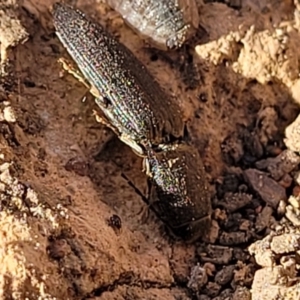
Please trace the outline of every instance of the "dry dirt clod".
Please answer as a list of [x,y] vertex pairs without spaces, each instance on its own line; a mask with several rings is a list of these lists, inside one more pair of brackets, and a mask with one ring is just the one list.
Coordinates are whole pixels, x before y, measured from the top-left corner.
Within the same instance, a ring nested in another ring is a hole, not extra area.
[[286,146],[289,150],[294,151],[298,153],[300,153],[300,115],[285,129],[285,134],[286,138],[284,140]]
[[247,250],[246,249],[242,249],[238,247],[234,247],[233,250],[233,259],[237,261],[245,262],[245,263],[249,261],[249,258],[250,256]]
[[256,268],[254,264],[253,263],[249,263],[247,262],[246,264],[241,262],[237,262],[237,270],[234,271],[234,277],[231,283],[231,286],[234,288],[239,285],[242,285],[250,287],[252,283],[253,279],[254,270],[256,270]]
[[292,206],[293,205],[287,205],[286,208],[285,215],[287,218],[287,219],[291,221],[294,226],[300,226],[300,209],[297,208]]
[[293,178],[294,180],[297,184],[294,188],[293,193],[294,196],[300,195],[300,171],[296,171],[294,174]]
[[273,158],[272,157],[256,162],[255,166],[259,169],[262,170],[267,170],[276,181],[278,181],[285,175],[289,173],[293,170],[298,166],[300,162],[300,158],[297,154],[292,151],[287,149],[287,150],[282,151],[277,157]]
[[[10,105],[9,102],[4,103],[5,107],[3,108],[3,112],[2,111],[1,114],[1,120],[2,122],[4,120],[9,123],[13,123],[16,122],[16,118],[15,113],[13,109]],[[2,113],[3,113],[3,120],[2,119]]]
[[[299,102],[299,89],[298,66],[297,60],[293,54],[299,45],[298,41],[294,42],[294,36],[298,36],[300,30],[294,27],[294,22],[281,19],[277,24],[273,24],[268,28],[259,28],[261,24],[258,20],[252,22],[247,18],[240,24],[244,25],[237,26],[219,35],[216,39],[204,44],[196,46],[196,53],[203,59],[208,60],[212,63],[217,65],[224,61],[228,61],[228,66],[235,72],[242,75],[246,78],[254,79],[263,84],[276,80],[280,81],[290,89],[294,98]],[[274,5],[270,3],[270,8]],[[253,18],[255,18],[255,13],[253,13]]]
[[143,299],[152,300],[156,300],[160,299],[169,300],[178,300],[176,299],[188,300],[190,299],[185,293],[176,288],[168,289],[170,288],[149,288],[145,289],[142,287],[135,286],[131,286],[124,284],[122,285],[118,285],[110,290],[103,292],[101,296],[97,296],[89,297],[90,299],[101,300],[122,300],[126,299],[131,300],[131,299],[138,300],[145,300]]
[[271,249],[270,243],[271,239],[270,235],[264,239],[260,241],[258,241],[254,243],[249,247],[249,251],[251,255],[255,255],[256,262],[261,266],[270,267],[272,267],[275,263],[275,256]]
[[213,298],[213,300],[218,300],[231,299],[232,297],[232,290],[230,289],[226,289],[222,291],[218,296]]
[[206,274],[206,269],[197,264],[197,265],[192,268],[189,281],[187,285],[188,287],[189,288],[195,292],[196,292],[200,291],[203,286],[207,283],[208,279],[207,272]]
[[291,195],[288,200],[288,201],[295,209],[299,209],[300,207],[300,195],[295,196]]
[[[207,247],[203,248],[198,248],[197,251],[198,253],[201,257],[202,261],[206,262],[210,262],[219,265],[227,265],[230,261],[232,259],[233,253],[233,249],[228,247],[221,246],[215,245],[208,245]],[[201,252],[202,254],[203,252],[207,254],[207,256],[201,256]]]
[[249,289],[245,287],[239,286],[238,286],[233,295],[232,300],[251,300],[251,293]]
[[230,246],[241,244],[248,242],[251,237],[251,232],[245,232],[239,231],[241,232],[222,232],[219,238],[219,241],[221,245],[225,245]]
[[230,265],[223,267],[220,271],[219,270],[215,276],[215,281],[219,284],[223,286],[224,285],[225,285],[231,281],[234,275],[234,269],[237,267],[234,265]]
[[281,254],[299,251],[300,249],[300,234],[295,234],[289,233],[291,234],[283,234],[278,236],[274,236],[270,245],[273,252],[277,254]]
[[286,189],[290,187],[292,185],[293,181],[293,180],[292,176],[288,174],[284,174],[280,181],[278,183],[283,187]]
[[208,282],[205,288],[205,291],[207,295],[211,297],[215,297],[219,294],[222,287],[218,284],[214,282]]
[[275,181],[268,176],[268,174],[254,169],[246,169],[244,173],[245,180],[249,183],[255,192],[259,194],[262,199],[263,200],[272,207],[276,209],[278,205],[280,200],[286,200],[287,198],[285,189],[281,186]]
[[[249,251],[251,254],[255,254],[255,258],[258,264],[264,266],[263,269],[256,271],[252,288],[252,299],[279,299],[299,299],[300,293],[299,291],[300,283],[296,270],[300,267],[296,261],[295,254],[299,249],[299,234],[287,233],[280,234],[280,233],[273,232],[261,241],[257,241],[249,247]],[[277,263],[280,256],[279,264]],[[292,254],[290,255],[282,255],[284,254]],[[268,285],[268,289],[264,288]]]
[[[252,300],[268,300],[273,299],[271,300],[280,299],[299,299],[300,295],[300,283],[293,283],[292,286],[288,286],[285,282],[283,285],[279,284],[275,284],[277,280],[283,281],[283,279],[288,280],[288,279],[282,276],[284,276],[278,269],[278,277],[274,277],[277,268],[263,268],[263,269],[256,271],[252,287]],[[266,290],[266,286],[268,287]]]
[[17,1],[11,0],[13,1],[6,1],[0,4],[0,21],[1,19],[0,26],[0,77],[6,75],[5,64],[7,60],[8,56],[7,52],[9,48],[15,46],[19,43],[25,43],[28,39],[29,35],[25,28],[22,25],[18,17],[18,6]]
[[250,203],[251,203],[252,199],[253,196],[249,194],[243,193],[226,193],[223,199],[222,200],[217,202],[217,204],[225,208],[230,213],[232,213],[242,208]]
[[206,240],[205,241],[205,242],[213,244],[215,244],[215,243],[218,238],[220,230],[220,227],[217,221],[213,220],[212,219],[210,231]]
[[271,221],[271,217],[274,211],[270,206],[265,206],[259,214],[258,214],[255,225],[256,230],[259,232],[262,230],[263,230],[269,225]]
[[[280,217],[284,216],[286,212],[286,208],[287,204],[284,200],[281,200],[279,203],[277,210],[277,213],[279,217]],[[275,222],[277,221],[274,222],[274,218],[270,218],[270,222],[276,223]]]

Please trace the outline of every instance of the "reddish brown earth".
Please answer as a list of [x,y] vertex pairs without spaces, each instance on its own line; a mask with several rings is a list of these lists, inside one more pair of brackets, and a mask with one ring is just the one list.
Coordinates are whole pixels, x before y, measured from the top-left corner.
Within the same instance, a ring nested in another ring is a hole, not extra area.
[[[49,9],[54,1],[23,0],[18,3],[12,0],[4,0],[0,5],[1,76],[0,81],[0,289],[1,299],[177,299],[221,300],[226,299],[300,299],[299,267],[300,235],[299,122],[298,117],[300,100],[299,61],[300,52],[299,11],[293,1],[224,1],[228,4],[211,1],[198,1],[201,25],[195,37],[180,51],[166,53],[146,48],[142,40],[105,4],[94,1],[69,1],[103,24],[141,59],[167,92],[175,97],[182,107],[193,142],[203,159],[211,186],[213,209],[211,233],[200,241],[188,245],[170,238],[160,220],[147,208],[140,196],[125,179],[124,175],[144,194],[146,194],[146,176],[142,173],[141,160],[107,129],[95,121],[93,114],[94,102],[86,88],[63,70],[56,60],[68,56],[55,36]],[[111,226],[113,214],[121,218],[121,229]]]

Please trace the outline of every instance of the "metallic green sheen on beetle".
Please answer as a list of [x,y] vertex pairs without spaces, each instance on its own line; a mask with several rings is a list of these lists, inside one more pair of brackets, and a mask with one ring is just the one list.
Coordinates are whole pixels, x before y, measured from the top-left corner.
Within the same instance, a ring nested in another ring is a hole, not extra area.
[[149,203],[151,207],[168,227],[174,235],[189,241],[195,240],[202,236],[209,228],[211,209],[209,187],[206,180],[206,176],[203,164],[196,149],[184,143],[175,145],[167,151],[156,152],[151,149],[148,150],[148,154],[145,160],[146,170],[151,183],[150,187]]
[[128,145],[139,155],[143,156],[148,177],[150,183],[149,204],[159,217],[171,230],[173,234],[186,240],[192,241],[202,236],[209,227],[211,209],[210,196],[202,162],[196,149],[182,141],[184,130],[184,125],[179,107],[175,102],[171,101],[146,69],[127,48],[106,32],[103,27],[88,20],[81,12],[63,4],[55,4],[53,14],[57,35],[90,85],[92,94],[96,97],[96,102],[101,110],[104,123],[115,131],[121,140]]
[[183,136],[184,128],[181,111],[178,105],[166,95],[145,67],[125,46],[121,44],[100,25],[88,20],[83,13],[61,4],[55,4],[53,15],[57,36],[65,47],[92,88],[92,92],[96,98],[96,102],[101,109],[111,126],[114,127],[121,140],[130,146],[142,156],[144,152],[142,147],[150,141],[151,145],[163,144],[173,139],[179,139]]

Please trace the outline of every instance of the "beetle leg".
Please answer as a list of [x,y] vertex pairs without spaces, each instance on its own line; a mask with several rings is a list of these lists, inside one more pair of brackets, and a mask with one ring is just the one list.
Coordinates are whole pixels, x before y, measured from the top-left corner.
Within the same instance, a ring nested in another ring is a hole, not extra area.
[[96,121],[106,126],[112,130],[119,138],[120,140],[131,148],[135,154],[141,157],[145,157],[144,151],[142,149],[139,145],[126,134],[124,133],[120,133],[118,129],[112,125],[109,121],[104,115],[100,115],[96,110],[93,110],[93,113],[96,119]]
[[145,157],[145,155],[143,149],[128,135],[124,133],[123,132],[120,136],[119,134],[119,139],[124,143],[130,147],[137,156],[141,157]]
[[112,125],[111,124],[108,120],[104,115],[100,115],[98,111],[94,110],[93,109],[93,114],[95,117],[97,122],[98,122],[109,128],[118,136],[120,136],[120,132],[117,129],[117,128]]
[[211,217],[212,216],[208,215],[196,220],[191,221],[187,224],[184,224],[175,228],[173,228],[169,227],[170,233],[175,237],[181,237],[185,239],[186,241],[190,243],[195,241],[200,238],[202,238],[208,234],[210,230],[211,226]]
[[158,199],[157,194],[157,192],[155,186],[153,185],[153,181],[149,176],[147,179],[147,185],[148,189],[146,199],[147,197],[147,204],[148,204],[150,208],[153,207],[154,202]]
[[142,172],[146,172],[145,173],[149,179],[150,178],[152,177],[152,172],[151,174],[149,162],[147,158],[145,158],[143,159],[142,168]]
[[[148,219],[149,215],[149,203],[148,201],[150,197],[149,196],[147,191],[147,195],[144,195],[134,184],[126,175],[127,174],[123,173],[121,175],[135,191],[142,199],[143,201],[146,205],[142,207],[139,213],[140,216],[141,214],[141,220],[144,222]],[[150,184],[148,181],[146,182],[149,184]],[[148,187],[148,192],[149,190],[149,185]]]
[[141,215],[141,220],[146,223],[149,217],[151,203],[150,205],[149,200],[151,199],[150,195],[150,191],[152,186],[152,184],[148,177],[147,182],[147,190],[146,195],[143,195],[142,199],[146,205],[144,206],[142,206],[142,208],[139,214]]
[[73,76],[74,77],[79,81],[85,85],[89,90],[90,88],[90,87],[89,83],[85,80],[83,76],[80,72],[74,65],[74,64],[67,59],[62,57],[58,59],[58,62],[62,65],[63,69]]
[[99,93],[95,87],[90,85],[88,82],[81,73],[74,65],[74,64],[65,58],[61,57],[58,61],[62,65],[63,69],[73,76],[76,79],[84,85],[90,92],[93,96],[97,98],[99,97]]

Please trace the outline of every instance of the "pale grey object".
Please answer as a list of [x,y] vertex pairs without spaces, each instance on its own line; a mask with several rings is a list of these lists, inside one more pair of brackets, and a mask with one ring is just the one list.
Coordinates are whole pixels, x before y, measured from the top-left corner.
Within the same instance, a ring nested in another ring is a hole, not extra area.
[[130,26],[144,38],[156,47],[166,50],[181,47],[184,42],[193,34],[198,27],[199,23],[199,19],[198,8],[195,0],[106,0],[106,3],[119,13]]

